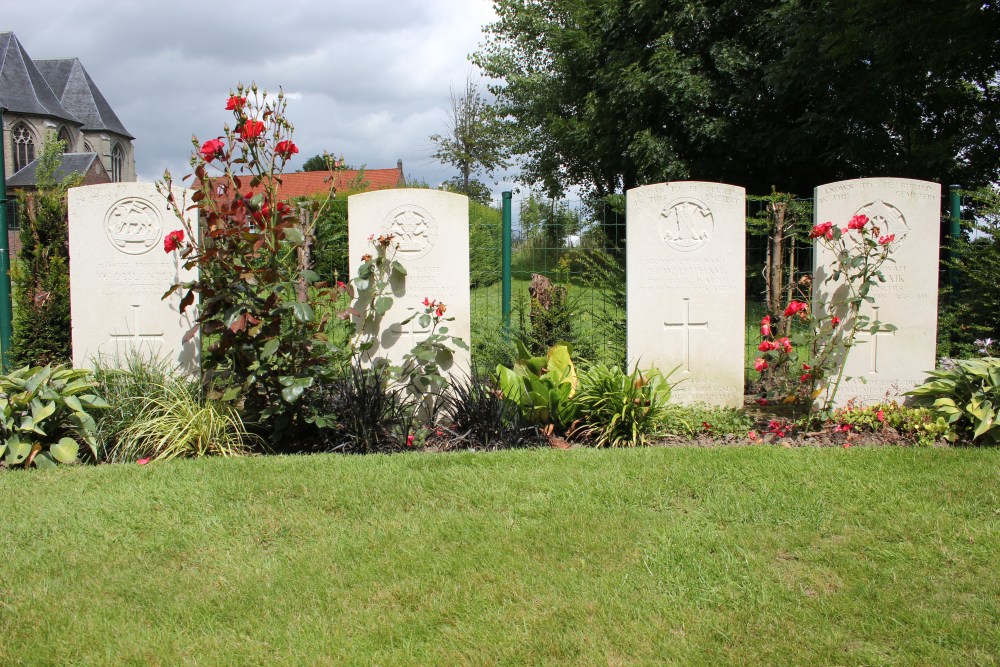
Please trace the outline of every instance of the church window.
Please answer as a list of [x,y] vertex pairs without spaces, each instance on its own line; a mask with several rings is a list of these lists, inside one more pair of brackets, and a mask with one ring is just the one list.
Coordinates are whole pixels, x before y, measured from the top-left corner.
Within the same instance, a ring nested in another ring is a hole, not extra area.
[[123,170],[125,158],[124,151],[119,143],[114,145],[111,158],[112,164],[112,180],[115,182],[121,182],[123,179]]
[[73,147],[71,138],[68,129],[64,126],[59,129],[57,137],[59,141],[63,142],[64,146],[64,152],[73,152]]
[[31,133],[28,128],[23,122],[15,126],[11,132],[12,142],[12,151],[15,173],[35,159],[35,145]]

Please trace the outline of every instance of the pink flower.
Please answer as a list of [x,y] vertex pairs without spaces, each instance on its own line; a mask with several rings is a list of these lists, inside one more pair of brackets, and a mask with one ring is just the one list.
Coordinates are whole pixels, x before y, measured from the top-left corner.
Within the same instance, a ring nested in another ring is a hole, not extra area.
[[776,348],[779,344],[787,355],[792,352],[792,346],[788,337],[781,337],[776,345]]
[[342,281],[337,281],[336,286],[339,289],[346,289],[346,284]]
[[748,432],[748,436],[749,440],[753,441],[757,441],[758,439],[758,435],[755,430],[751,430]]
[[869,221],[869,217],[863,214],[852,217],[848,224],[848,230],[861,230]]
[[164,239],[164,251],[167,253],[173,252],[182,246],[184,238],[184,230],[176,230],[169,233]]
[[373,233],[368,235],[367,240],[370,242],[374,240],[375,236],[375,234]]
[[149,463],[151,459],[150,460],[150,456],[145,458],[140,459],[135,462],[139,465],[145,465]]
[[768,400],[765,398],[760,398],[756,401],[758,405],[763,407],[768,405]]
[[765,337],[771,335],[771,330],[770,325],[771,319],[769,315],[761,319],[760,326],[761,335]]
[[758,350],[762,352],[767,352],[775,349],[778,347],[777,343],[770,341],[765,340],[758,346]]
[[792,300],[784,312],[784,316],[788,317],[792,316],[801,311],[806,311],[809,307],[803,302],[796,301]]
[[279,141],[275,147],[275,153],[287,160],[293,155],[299,152],[297,146],[291,141]]
[[754,367],[756,371],[761,372],[768,368],[768,363],[765,359],[761,358],[757,358],[754,363]]
[[414,439],[414,434],[413,436],[412,434],[407,436],[406,444],[408,447],[412,447]]
[[209,162],[218,157],[224,156],[224,144],[220,137],[206,141],[202,146],[200,150],[202,157]]
[[248,119],[237,130],[243,140],[246,141],[255,139],[263,133],[265,128],[264,123],[260,121],[252,119]]
[[805,383],[809,381],[811,377],[810,373],[805,373],[800,376],[800,383]]
[[895,234],[891,234],[886,236],[880,236],[878,240],[879,245],[883,246],[893,242],[895,238]]
[[847,449],[851,447],[852,445],[853,444],[849,442],[845,442],[843,446],[844,449]]
[[436,307],[435,314],[439,318],[443,316],[446,310],[446,307],[444,303],[438,303]]
[[880,409],[876,412],[876,417],[879,422],[884,422],[885,420],[885,416],[884,411]]

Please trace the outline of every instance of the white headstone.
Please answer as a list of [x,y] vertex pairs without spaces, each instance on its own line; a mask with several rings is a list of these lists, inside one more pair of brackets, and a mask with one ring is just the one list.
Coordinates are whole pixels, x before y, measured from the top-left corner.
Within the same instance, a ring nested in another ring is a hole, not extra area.
[[639,187],[627,192],[627,344],[629,364],[642,368],[655,367],[665,373],[673,370],[670,381],[681,381],[673,390],[673,399],[685,403],[703,402],[717,406],[742,407],[744,391],[745,315],[745,190],[736,186],[702,182],[672,182]]
[[[176,280],[194,280],[196,273],[182,270],[177,252],[165,253],[163,241],[166,234],[182,226],[152,183],[114,183],[73,188],[68,193],[70,274],[73,362],[75,367],[90,367],[97,358],[114,365],[134,349],[142,355],[167,359],[184,373],[197,373],[200,357],[199,336],[183,344],[183,336],[194,326],[196,303],[182,315],[178,312],[181,295],[178,291],[165,301],[162,296]],[[192,191],[175,188],[177,202],[190,201]],[[191,229],[198,230],[197,213],[189,210],[186,214]]]
[[[417,316],[404,325],[399,324],[414,314],[424,312],[423,299],[428,298],[446,305],[445,317],[453,317],[454,321],[445,323],[449,335],[458,336],[471,345],[471,328],[468,197],[431,189],[389,189],[350,196],[348,203],[350,270],[352,277],[357,275],[361,256],[376,253],[368,237],[392,234],[398,247],[394,256],[407,270],[402,289],[395,287],[392,292],[393,304],[378,325],[380,334],[371,355],[385,357],[396,363],[431,331],[421,325]],[[460,348],[453,348],[455,353],[452,365],[441,368],[447,373],[467,373],[470,367],[469,352]]]
[[[862,314],[897,327],[895,331],[879,330],[860,333],[848,355],[844,374],[853,378],[842,383],[834,404],[842,407],[850,398],[861,404],[903,399],[902,394],[925,380],[927,371],[934,369],[936,354],[937,306],[941,207],[941,185],[936,183],[898,178],[870,178],[844,181],[818,186],[815,191],[815,220],[819,223],[830,221],[843,228],[854,215],[863,214],[868,216],[884,236],[894,234],[892,261],[882,265],[887,283],[877,285],[871,293],[876,302],[862,306]],[[827,302],[837,283],[823,283],[832,260],[830,253],[817,244],[814,256],[814,310]]]

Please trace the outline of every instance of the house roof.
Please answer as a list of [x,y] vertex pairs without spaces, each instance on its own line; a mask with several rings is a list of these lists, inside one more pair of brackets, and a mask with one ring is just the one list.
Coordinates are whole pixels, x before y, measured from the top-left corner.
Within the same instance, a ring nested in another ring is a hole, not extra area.
[[109,131],[133,139],[134,138],[125,128],[78,58],[63,59],[35,60],[35,64],[53,92],[59,99],[63,107],[84,123],[82,129],[86,131]]
[[7,110],[14,113],[55,117],[79,125],[84,124],[64,107],[34,63],[27,54],[13,32],[0,33],[0,104]]
[[[406,185],[401,162],[394,168],[388,169],[340,170],[333,172],[333,184],[337,192],[365,192],[400,187]],[[278,188],[277,197],[281,202],[295,198],[323,194],[329,191],[331,174],[327,171],[313,171],[282,174],[282,182]],[[258,187],[252,190],[255,194],[263,188]],[[249,182],[249,177],[241,178],[244,182]],[[221,179],[213,179],[214,183]]]
[[[65,153],[60,156],[60,163],[53,175],[55,182],[61,182],[74,173],[87,174],[96,161],[100,164],[97,153]],[[40,160],[36,158],[6,180],[7,187],[36,187],[37,169]]]

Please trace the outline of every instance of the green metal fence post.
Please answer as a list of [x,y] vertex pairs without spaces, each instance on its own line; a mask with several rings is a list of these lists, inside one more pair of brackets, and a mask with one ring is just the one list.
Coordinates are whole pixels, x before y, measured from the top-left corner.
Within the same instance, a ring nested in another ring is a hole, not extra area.
[[957,270],[952,263],[957,259],[958,245],[961,233],[960,219],[961,221],[961,201],[960,190],[961,186],[953,184],[949,188],[950,212],[949,251],[948,255],[950,260],[949,264],[948,273],[949,283],[953,291],[958,288],[959,278]]
[[10,267],[7,210],[6,179],[5,168],[5,141],[2,134],[4,109],[0,105],[0,355],[0,365],[5,373],[8,369],[8,356],[12,334],[12,313]]
[[503,191],[502,196],[502,223],[503,227],[502,236],[502,314],[505,332],[509,334],[510,328],[511,302],[511,255],[512,233],[512,217],[511,213],[512,197],[512,191]]

